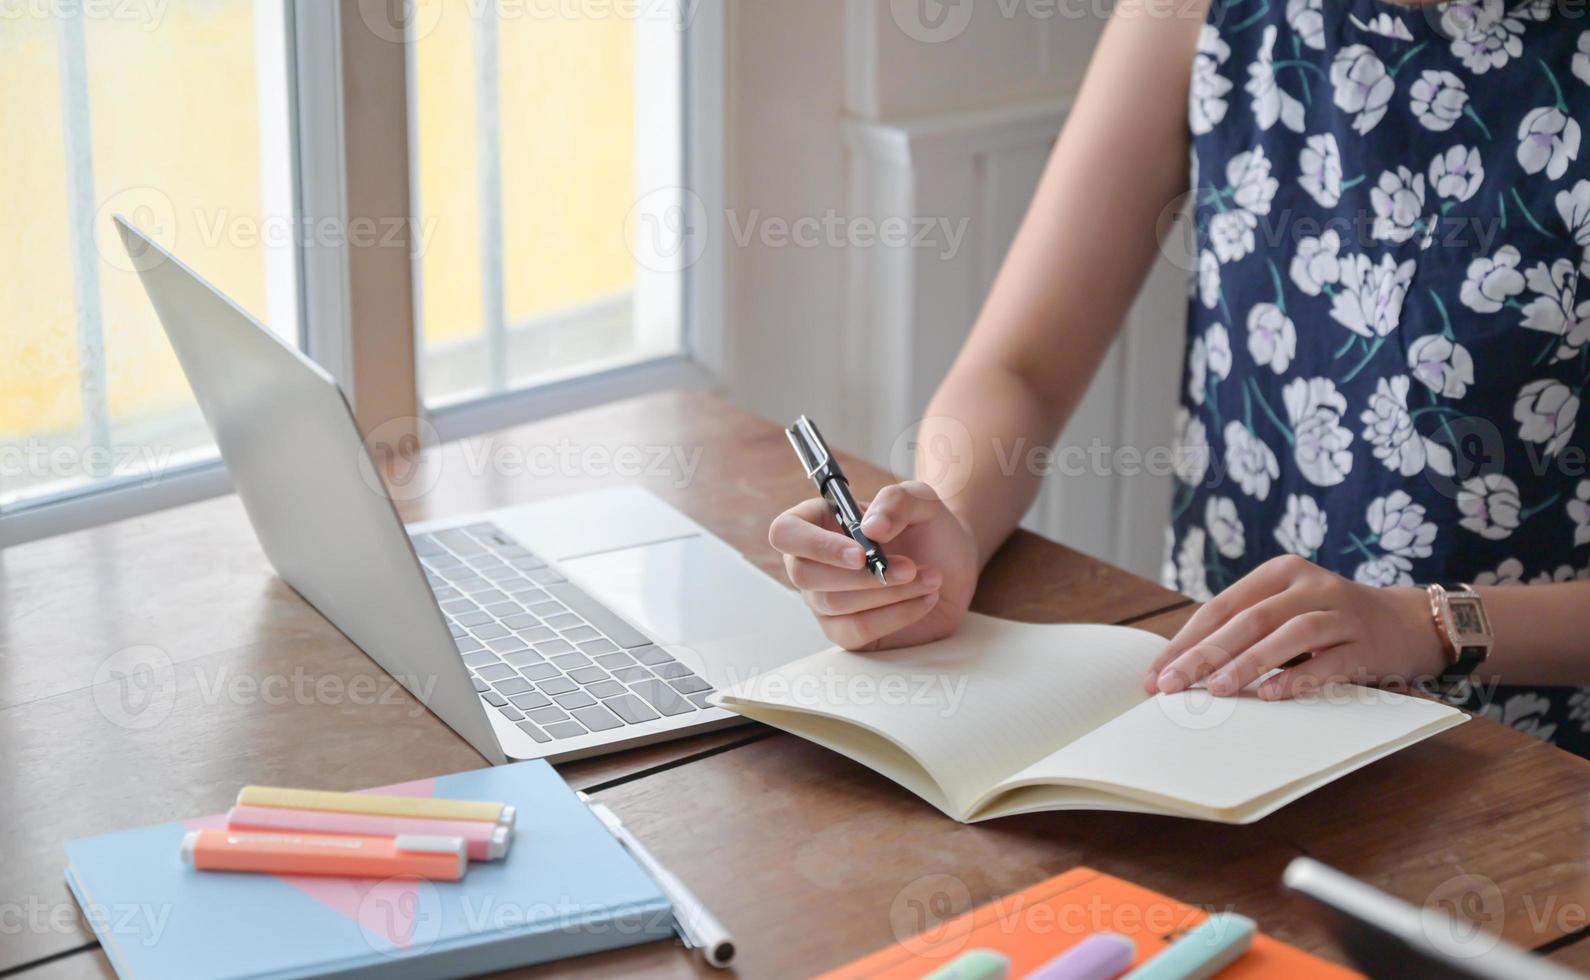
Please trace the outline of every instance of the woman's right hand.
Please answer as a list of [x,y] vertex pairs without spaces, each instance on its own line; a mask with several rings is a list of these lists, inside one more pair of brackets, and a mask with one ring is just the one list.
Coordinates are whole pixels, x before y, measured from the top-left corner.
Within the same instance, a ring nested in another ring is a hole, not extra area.
[[952,634],[964,618],[974,592],[978,570],[977,545],[970,531],[945,505],[931,486],[917,480],[885,487],[865,509],[861,531],[885,550],[888,566],[885,583],[880,583],[865,566],[862,548],[842,531],[827,500],[812,497],[780,515],[770,526],[769,542],[784,555],[786,573],[817,617],[826,636],[841,647],[859,652],[921,644]]

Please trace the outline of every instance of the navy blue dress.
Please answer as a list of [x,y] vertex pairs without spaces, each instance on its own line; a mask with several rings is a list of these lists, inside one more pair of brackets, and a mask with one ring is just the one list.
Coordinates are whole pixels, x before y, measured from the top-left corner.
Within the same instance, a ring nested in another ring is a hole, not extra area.
[[[1276,555],[1295,552],[1358,582],[1381,586],[1452,582],[1529,584],[1590,577],[1590,431],[1584,391],[1590,379],[1590,147],[1581,147],[1581,124],[1590,125],[1590,24],[1555,12],[1550,3],[1493,0],[1415,8],[1368,0],[1215,0],[1199,40],[1189,102],[1198,261],[1190,295],[1187,361],[1178,423],[1177,482],[1165,577],[1171,586],[1204,599]],[[1584,755],[1590,745],[1590,689],[1498,687],[1482,683],[1470,708]]]

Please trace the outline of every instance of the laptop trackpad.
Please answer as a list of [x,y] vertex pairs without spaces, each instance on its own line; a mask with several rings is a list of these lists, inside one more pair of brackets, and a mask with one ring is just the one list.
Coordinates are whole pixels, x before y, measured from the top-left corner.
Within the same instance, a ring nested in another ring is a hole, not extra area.
[[[590,594],[660,642],[687,646],[716,659],[720,652],[746,665],[772,666],[825,648],[830,645],[796,594],[778,584],[725,545],[704,535],[561,561],[558,566]],[[757,642],[743,644],[718,642],[753,637]]]

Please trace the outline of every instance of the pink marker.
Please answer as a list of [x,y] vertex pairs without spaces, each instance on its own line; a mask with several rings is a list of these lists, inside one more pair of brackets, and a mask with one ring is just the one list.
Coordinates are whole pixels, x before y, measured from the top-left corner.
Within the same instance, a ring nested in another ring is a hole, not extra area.
[[508,851],[512,835],[510,828],[493,822],[418,818],[347,812],[307,810],[260,806],[240,805],[232,807],[227,816],[227,827],[232,830],[269,831],[374,837],[407,835],[457,837],[465,841],[468,857],[476,861],[488,861],[503,858]]

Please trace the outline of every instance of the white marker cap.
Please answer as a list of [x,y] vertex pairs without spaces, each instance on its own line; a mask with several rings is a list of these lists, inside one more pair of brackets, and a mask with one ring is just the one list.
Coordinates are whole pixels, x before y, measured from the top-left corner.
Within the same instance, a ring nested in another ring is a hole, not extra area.
[[509,804],[504,804],[496,821],[505,827],[512,828],[515,823],[517,810],[516,806]]
[[499,825],[493,830],[488,847],[487,860],[497,860],[505,857],[511,844],[512,833],[509,827]]
[[194,866],[194,853],[199,835],[197,831],[190,831],[185,834],[180,846],[180,858],[185,865]]

